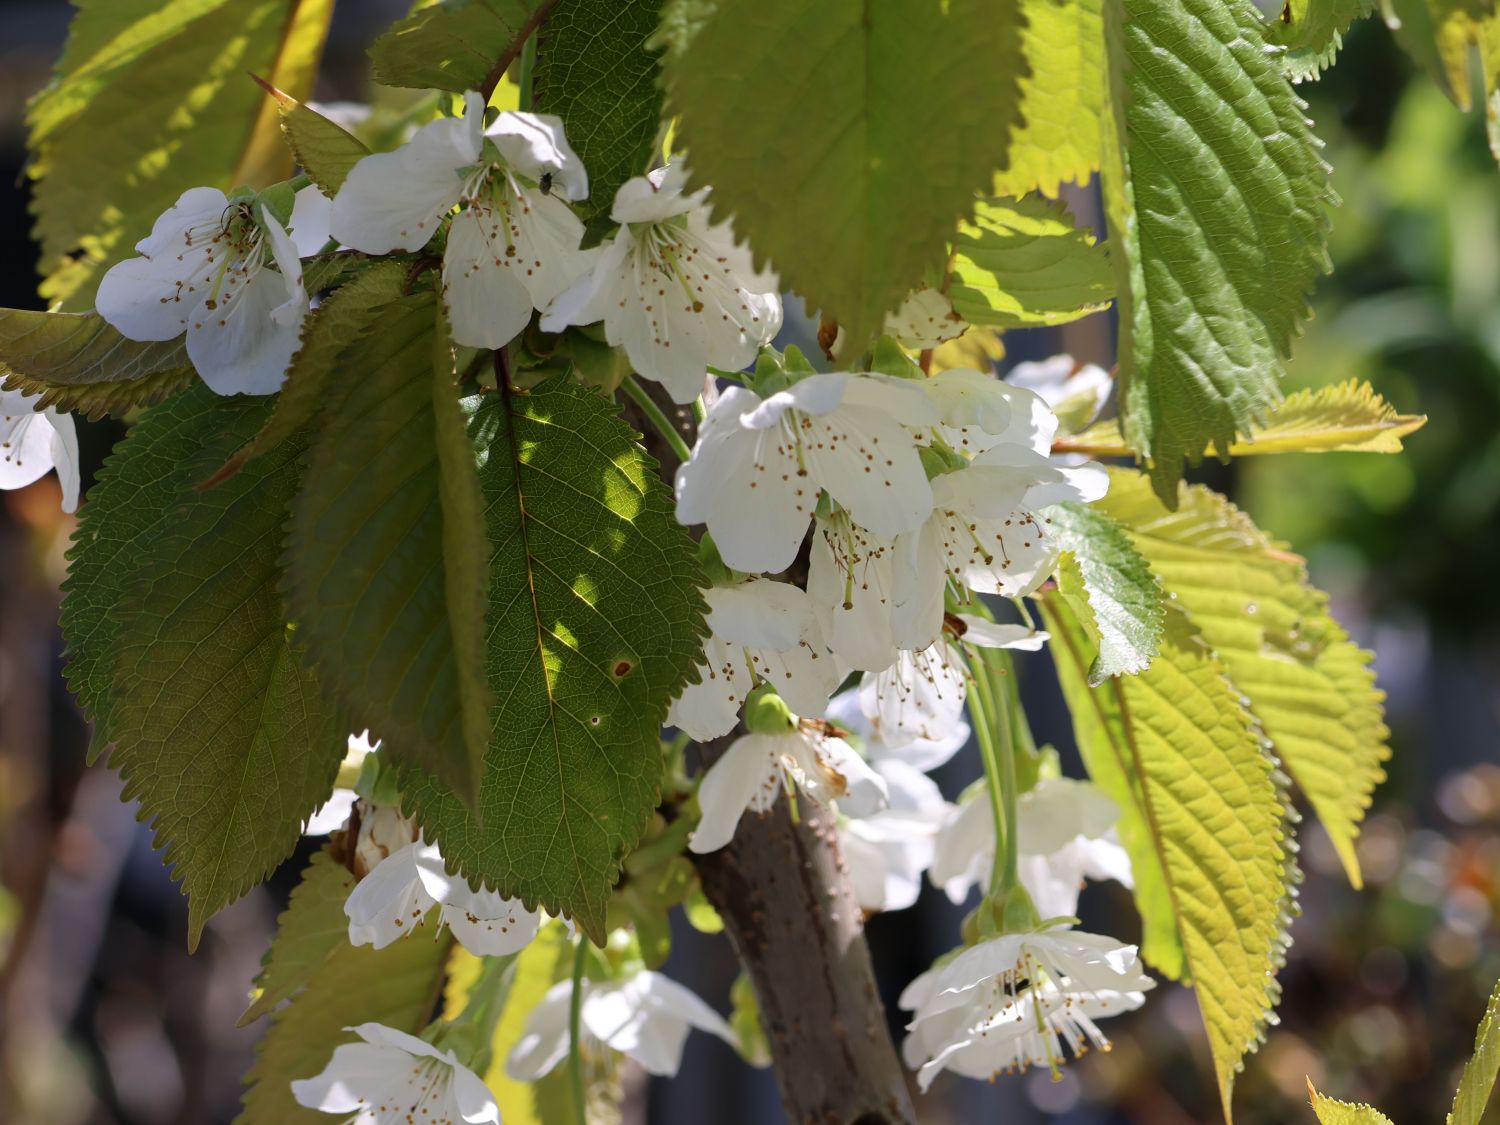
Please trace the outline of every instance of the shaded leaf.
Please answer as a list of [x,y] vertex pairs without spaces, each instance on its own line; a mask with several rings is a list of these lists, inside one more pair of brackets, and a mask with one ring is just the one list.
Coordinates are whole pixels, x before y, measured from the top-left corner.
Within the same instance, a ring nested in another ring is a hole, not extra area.
[[346,946],[349,921],[344,912],[344,904],[355,885],[354,875],[325,849],[314,854],[297,887],[292,892],[288,908],[278,916],[275,936],[262,961],[262,969],[256,979],[252,1002],[240,1018],[241,1027],[270,1012],[309,983],[337,951]]
[[953,249],[948,294],[956,312],[973,325],[1005,328],[1066,323],[1106,307],[1115,292],[1110,260],[1088,231],[1076,227],[1063,204],[1037,199],[996,199],[980,200],[973,221],[962,223]]
[[738,235],[748,238],[759,262],[768,258],[785,284],[844,327],[856,351],[877,332],[885,316],[931,271],[941,270],[954,224],[972,213],[976,191],[984,190],[1005,161],[1008,133],[1019,119],[1017,78],[1022,72],[1019,0],[954,0],[941,6],[922,0],[833,0],[812,6],[797,0],[704,4],[680,5],[664,22],[671,47],[664,61],[666,86],[695,183],[714,185],[710,202],[719,217],[735,216]]
[[[328,396],[308,453],[305,486],[293,504],[285,562],[287,601],[315,663],[356,720],[385,742],[388,753],[434,772],[472,800],[485,734],[483,711],[489,700],[482,647],[484,542],[476,488],[453,484],[451,478],[473,468],[471,455],[449,456],[458,406],[449,350],[436,331],[439,302],[427,291],[385,305],[377,325],[339,353],[339,369],[357,374]],[[434,356],[446,354],[447,368],[434,371]]]
[[420,7],[382,34],[370,49],[374,79],[384,85],[444,90],[456,93],[481,89],[492,72],[499,71],[519,53],[523,41],[532,29],[531,19],[536,0],[440,0]]
[[333,197],[354,165],[370,152],[366,145],[336,123],[297,99],[269,84],[261,82],[263,89],[274,99],[280,118],[281,129],[297,163],[327,197]]
[[625,853],[638,841],[658,800],[661,764],[658,737],[668,702],[693,673],[704,627],[694,544],[674,518],[672,496],[612,404],[588,389],[557,377],[531,391],[480,396],[469,430],[479,457],[490,555],[489,678],[497,700],[476,819],[440,785],[421,775],[404,779],[403,792],[416,806],[427,834],[467,876],[556,913],[566,913],[601,940],[609,894]]
[[156,402],[198,379],[187,357],[183,340],[141,343],[127,339],[95,313],[62,313],[0,308],[0,386],[40,396],[38,407],[53,406],[62,411],[78,411],[90,417],[122,413],[133,407]]

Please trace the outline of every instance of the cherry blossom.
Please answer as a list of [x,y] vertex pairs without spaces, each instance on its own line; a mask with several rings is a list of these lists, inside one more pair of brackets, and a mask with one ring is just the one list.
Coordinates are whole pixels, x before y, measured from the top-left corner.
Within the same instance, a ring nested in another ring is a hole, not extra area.
[[555,299],[541,322],[548,332],[603,321],[608,344],[623,348],[639,375],[662,382],[676,403],[690,403],[703,392],[708,365],[732,370],[746,367],[781,328],[782,308],[776,276],[755,270],[748,247],[736,244],[730,223],[710,225],[704,190],[684,195],[686,172],[680,163],[625,182],[617,191],[610,217],[621,226],[594,261],[591,270]]
[[62,489],[62,510],[72,513],[77,507],[80,484],[79,456],[75,424],[71,414],[61,413],[50,407],[37,409],[34,397],[21,392],[0,389],[0,489],[9,490],[25,487],[55,469]]
[[862,817],[842,819],[839,829],[840,846],[848,869],[851,887],[861,908],[868,911],[898,911],[912,906],[919,896],[923,874],[933,861],[937,828],[952,808],[942,797],[937,785],[919,770],[895,757],[872,762],[872,767],[884,780],[889,796],[889,806]]

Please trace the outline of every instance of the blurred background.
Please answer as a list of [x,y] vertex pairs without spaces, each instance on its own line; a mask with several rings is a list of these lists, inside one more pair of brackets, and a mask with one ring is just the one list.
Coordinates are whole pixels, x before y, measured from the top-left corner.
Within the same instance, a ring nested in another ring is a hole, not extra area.
[[[1314,318],[1291,363],[1287,390],[1364,377],[1402,412],[1429,415],[1403,456],[1339,454],[1255,458],[1199,472],[1302,554],[1354,638],[1375,651],[1395,753],[1358,847],[1367,888],[1352,891],[1317,824],[1302,826],[1302,912],[1285,972],[1281,1018],[1239,1080],[1236,1118],[1248,1125],[1308,1121],[1304,1077],[1337,1098],[1373,1102],[1402,1125],[1441,1121],[1500,962],[1500,438],[1500,176],[1485,144],[1482,119],[1460,115],[1403,56],[1384,27],[1365,20],[1322,82],[1303,88],[1342,199],[1331,238],[1336,273],[1319,287]],[[85,727],[63,685],[57,609],[70,527],[51,477],[22,492],[0,492],[0,1119],[18,1125],[212,1125],[231,1121],[260,1026],[234,1027],[278,914],[313,845],[307,844],[270,882],[212,920],[196,956],[185,953],[185,906],[107,767],[84,768]],[[1192,994],[1164,986],[1136,1014],[1110,1021],[1115,1050],[1070,1064],[1056,1083],[1044,1072],[983,1084],[945,1077],[919,1105],[923,1122],[1178,1125],[1219,1120],[1218,1100]],[[45,82],[72,10],[61,0],[0,0],[0,306],[37,307],[24,166],[24,102]],[[680,1078],[635,1087],[627,1120],[654,1125],[781,1122],[774,1081],[707,1036],[692,1038]],[[929,888],[916,909],[872,919],[867,931],[889,1005],[905,982],[954,944],[962,912]],[[318,96],[329,100],[362,96],[364,46],[407,5],[401,0],[339,5]],[[726,945],[683,926],[667,969],[723,1010],[736,967]],[[1113,325],[1104,315],[1061,329],[1008,334],[1006,364],[1068,350],[1080,360],[1110,364]],[[1025,668],[1027,708],[1038,738],[1058,746],[1071,773],[1081,772],[1055,682],[1042,656]],[[1127,892],[1109,883],[1084,893],[1084,927],[1130,938],[1139,929]],[[80,425],[86,483],[122,431],[107,422]],[[980,773],[976,755],[963,753],[938,776],[950,798]],[[1098,221],[1087,189],[1070,197],[1081,222]]]

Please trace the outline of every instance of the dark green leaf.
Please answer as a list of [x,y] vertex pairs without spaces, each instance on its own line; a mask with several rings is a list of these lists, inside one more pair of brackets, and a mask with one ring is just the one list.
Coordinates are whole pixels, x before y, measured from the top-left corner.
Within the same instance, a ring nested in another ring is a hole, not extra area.
[[663,99],[657,85],[657,57],[646,45],[657,29],[661,0],[573,0],[558,7],[543,25],[533,86],[534,109],[562,117],[569,142],[589,172],[590,194],[580,213],[586,223],[608,215],[618,186],[647,169],[653,154]]
[[476,821],[441,785],[414,775],[402,789],[418,806],[424,828],[467,876],[570,916],[602,940],[608,894],[625,853],[638,841],[658,800],[661,767],[658,737],[667,704],[692,674],[704,629],[695,548],[673,516],[672,496],[610,402],[570,381],[554,379],[531,392],[483,396],[471,422],[486,506],[485,522],[491,544],[489,674],[497,700]]
[[482,620],[484,590],[467,588],[483,571],[486,551],[476,489],[450,489],[442,478],[458,469],[458,459],[439,452],[440,438],[451,434],[457,403],[451,372],[434,377],[438,302],[429,291],[386,305],[378,325],[343,350],[338,367],[353,375],[328,399],[308,455],[305,487],[293,505],[286,561],[288,602],[313,659],[357,721],[385,741],[388,753],[432,771],[472,799],[486,726],[472,718],[488,702],[483,655],[475,614]]

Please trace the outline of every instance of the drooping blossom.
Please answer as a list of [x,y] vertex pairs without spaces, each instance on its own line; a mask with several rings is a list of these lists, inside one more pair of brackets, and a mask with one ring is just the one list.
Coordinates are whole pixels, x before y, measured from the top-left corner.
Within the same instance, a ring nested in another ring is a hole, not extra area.
[[127,338],[138,341],[166,341],[186,333],[188,357],[204,382],[220,395],[272,393],[279,389],[299,342],[308,306],[300,257],[287,231],[268,209],[248,199],[231,200],[218,188],[191,188],[154,222],[152,233],[135,246],[139,256],[118,263],[103,276],[96,297],[96,309],[105,320]]
[[448,927],[456,939],[472,953],[486,957],[516,952],[529,943],[537,931],[541,917],[518,902],[486,889],[475,891],[460,877],[449,875],[437,847],[418,840],[384,859],[354,887],[345,904],[350,944],[383,948],[415,930],[434,906],[440,907],[437,928]]
[[935,424],[937,415],[916,384],[871,375],[839,372],[812,375],[764,399],[744,387],[732,387],[719,396],[700,429],[691,459],[679,468],[676,483],[678,520],[685,524],[706,524],[725,563],[739,570],[777,572],[793,563],[823,489],[848,512],[850,519],[877,539],[889,540],[902,533],[916,533],[932,512],[933,494],[909,427],[920,429]]
[[939,737],[910,736],[905,730],[894,730],[892,740],[886,739],[882,730],[863,710],[860,690],[849,690],[836,695],[829,703],[825,711],[827,719],[857,738],[865,755],[875,767],[888,760],[899,761],[919,771],[933,771],[950,760],[969,740],[971,731],[960,707],[953,719],[953,724]]
[[9,490],[25,487],[55,469],[62,492],[62,510],[72,513],[77,507],[80,484],[79,456],[75,424],[71,415],[51,408],[36,409],[35,397],[20,392],[0,389],[0,489]]
[[[642,971],[624,980],[583,982],[580,1009],[581,1046],[587,1054],[600,1055],[606,1050],[618,1051],[637,1061],[650,1075],[674,1076],[680,1067],[684,1044],[689,1031],[695,1028],[715,1035],[734,1047],[738,1041],[727,1023],[695,993],[658,972]],[[527,1017],[523,1033],[507,1061],[507,1073],[518,1081],[534,1082],[554,1069],[569,1055],[572,981],[562,981],[552,987]]]
[[374,254],[423,248],[455,206],[462,206],[449,227],[443,260],[443,290],[456,343],[498,349],[524,329],[534,309],[543,309],[588,267],[588,256],[579,250],[584,225],[565,202],[588,196],[587,172],[565,138],[561,119],[553,115],[505,111],[486,130],[483,98],[473,91],[465,94],[465,115],[427,123],[398,150],[369,155],[356,164],[332,201],[331,234],[346,246]]
[[942,797],[937,785],[919,770],[895,757],[870,763],[884,781],[889,795],[889,806],[865,816],[842,818],[838,829],[840,845],[856,900],[865,911],[898,911],[912,906],[919,896],[923,875],[933,860],[937,828],[952,808]]
[[748,247],[737,245],[729,222],[710,226],[705,189],[684,195],[686,172],[680,163],[624,183],[617,192],[610,216],[621,228],[602,248],[591,269],[553,302],[540,324],[546,332],[603,321],[607,343],[623,348],[638,374],[662,383],[676,403],[690,403],[704,391],[708,365],[734,371],[752,363],[760,347],[772,342],[783,320],[776,276],[755,270]]
[[496,1099],[481,1079],[459,1061],[454,1051],[443,1051],[417,1037],[373,1021],[346,1029],[359,1035],[361,1042],[339,1045],[320,1075],[291,1082],[292,1095],[299,1106],[343,1117],[344,1125],[460,1125],[500,1125],[501,1117]]
[[799,714],[818,715],[842,677],[826,648],[808,595],[794,585],[765,579],[753,579],[731,586],[713,587],[703,592],[709,607],[707,622],[710,632],[699,669],[700,683],[686,686],[670,708],[667,721],[701,742],[724,734],[733,729],[742,704],[757,681],[771,682],[790,707]]

